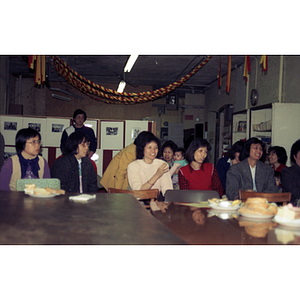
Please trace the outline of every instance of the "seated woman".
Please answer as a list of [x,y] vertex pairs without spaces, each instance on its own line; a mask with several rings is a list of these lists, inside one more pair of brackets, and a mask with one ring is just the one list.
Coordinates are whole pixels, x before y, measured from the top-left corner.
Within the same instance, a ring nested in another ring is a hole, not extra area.
[[171,178],[169,171],[169,167],[167,163],[162,160],[157,158],[160,148],[160,140],[156,137],[150,132],[148,132],[142,136],[136,144],[136,157],[137,159],[129,164],[127,169],[128,179],[129,185],[131,190],[136,190],[157,189],[161,192],[163,197],[167,189],[173,189]]
[[40,151],[41,136],[39,132],[31,128],[25,128],[27,129],[22,129],[17,132],[15,140],[15,144],[17,155],[14,155],[7,159],[2,167],[0,175],[0,190],[16,190],[16,183],[18,179],[33,178],[50,178],[50,170],[47,162],[42,156],[38,155]]
[[279,146],[274,146],[269,148],[269,162],[275,172],[276,171],[281,172],[283,168],[288,167],[286,166],[287,156],[286,151],[283,147]]
[[100,181],[100,183],[108,192],[108,188],[112,188],[121,189],[125,190],[128,189],[127,167],[132,161],[136,160],[136,145],[139,141],[144,135],[148,135],[148,131],[142,131],[136,138],[133,143],[124,148],[117,154],[113,157],[105,171]]
[[292,194],[291,198],[291,202],[294,206],[299,205],[300,193],[300,139],[299,139],[292,145],[290,153],[290,157],[291,161],[294,164],[290,167],[287,167],[283,169],[282,169],[281,173],[282,179],[282,191],[285,192],[291,192]]
[[95,171],[94,167],[91,161],[87,156],[88,150],[90,144],[90,140],[88,136],[82,132],[75,132],[70,134],[63,146],[63,155],[54,162],[51,168],[51,177],[60,179],[61,184],[61,188],[67,192],[80,193],[93,193],[98,192],[97,179],[97,175]]
[[221,182],[223,187],[224,193],[225,195],[226,193],[226,176],[228,169],[229,171],[230,166],[236,164],[240,162],[239,158],[243,148],[245,142],[243,141],[237,141],[228,151],[225,155],[224,157],[220,158],[217,162],[216,168]]
[[239,190],[250,190],[258,192],[263,192],[276,193],[278,190],[276,186],[273,169],[271,167],[260,160],[264,155],[264,143],[256,138],[251,138],[246,141],[241,155],[244,159],[239,163],[231,166],[227,173],[226,182],[226,194],[229,200],[233,200],[239,198]]
[[169,165],[169,169],[171,169],[174,164],[174,160],[173,158],[176,148],[177,150],[177,145],[172,141],[170,140],[168,141],[167,141],[162,145],[161,152],[162,153],[161,156],[164,161]]
[[185,166],[180,168],[178,174],[178,178],[179,186],[181,190],[216,190],[219,194],[221,198],[223,194],[223,188],[221,183],[216,169],[213,164],[208,162],[208,152],[212,149],[208,141],[204,139],[200,138],[195,138],[190,144],[187,150],[185,158],[189,164]]

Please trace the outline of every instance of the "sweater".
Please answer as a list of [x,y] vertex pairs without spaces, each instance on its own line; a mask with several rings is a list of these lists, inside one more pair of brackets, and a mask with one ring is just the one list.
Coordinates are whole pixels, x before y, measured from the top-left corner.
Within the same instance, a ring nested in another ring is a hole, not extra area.
[[[54,162],[51,168],[51,177],[60,179],[61,184],[61,188],[67,192],[79,193],[79,174],[78,161],[75,155],[69,154],[61,157]],[[93,193],[98,192],[97,179],[97,175],[95,171],[94,167],[91,161],[88,157],[84,157],[81,159],[82,179],[83,193]]]
[[[18,179],[22,179],[21,176],[21,168],[18,155],[14,155],[12,156],[6,160],[1,170],[0,177],[0,190],[16,190],[16,183]],[[42,156],[38,156],[39,158],[39,165],[40,169],[38,172],[39,178],[50,178],[50,170],[47,162]]]
[[[160,165],[166,163],[160,159],[154,159],[152,163],[150,164],[145,163],[143,159],[139,159],[134,161],[129,164],[127,169],[128,179],[129,185],[132,190],[140,190],[142,185],[146,183],[147,181],[151,179],[156,172]],[[170,172],[167,172],[160,177],[150,189],[157,189],[162,193],[163,197],[167,189],[173,190],[172,180],[171,179]]]

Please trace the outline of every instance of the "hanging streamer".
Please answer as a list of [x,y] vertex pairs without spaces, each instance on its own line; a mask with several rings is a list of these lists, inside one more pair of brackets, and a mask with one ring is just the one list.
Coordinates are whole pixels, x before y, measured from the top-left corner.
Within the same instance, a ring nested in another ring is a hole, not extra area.
[[218,77],[217,75],[218,79],[218,88],[221,88],[221,82],[222,84],[221,80],[222,82],[221,77],[221,56],[219,56],[219,66]]
[[185,81],[189,79],[207,63],[213,56],[209,56],[201,63],[188,74],[184,76],[179,80],[171,84],[166,87],[158,89],[154,91],[150,91],[139,93],[119,93],[111,89],[104,88],[104,87],[96,84],[85,78],[69,67],[66,63],[56,56],[52,56],[55,68],[56,71],[68,82],[74,87],[85,94],[92,98],[96,100],[102,101],[106,103],[113,104],[131,104],[142,103],[154,100],[161,98],[175,89],[183,85]]
[[268,59],[267,55],[262,55],[261,58],[260,63],[262,67],[262,71],[265,72],[268,70]]
[[227,76],[226,88],[226,92],[228,93],[230,92],[230,88],[231,72],[231,55],[229,55],[228,58]]
[[28,68],[34,70],[35,68],[35,77],[34,81],[36,85],[41,86],[39,85],[44,85],[45,79],[45,61],[46,63],[45,55],[31,55],[29,56],[28,57]]
[[248,77],[248,73],[251,72],[251,69],[250,56],[248,55],[245,56],[244,68],[244,72],[243,76],[245,77],[245,81],[247,84]]

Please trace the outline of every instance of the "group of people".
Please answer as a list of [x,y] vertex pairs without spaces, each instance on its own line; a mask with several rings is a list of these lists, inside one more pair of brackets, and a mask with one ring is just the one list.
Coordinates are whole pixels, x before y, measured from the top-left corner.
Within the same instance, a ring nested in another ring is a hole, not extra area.
[[[287,155],[285,149],[279,146],[269,147],[269,164],[265,163],[266,153],[264,142],[254,137],[247,140],[236,142],[226,154],[217,162],[216,166],[209,162],[209,153],[212,147],[206,139],[196,138],[190,143],[187,149],[180,148],[172,141],[166,141],[162,146],[159,139],[151,132],[143,131],[137,137],[134,142],[122,150],[113,158],[99,182],[107,191],[109,187],[135,190],[158,189],[161,193],[162,200],[167,189],[198,190],[216,190],[219,194],[220,198],[225,195],[232,200],[239,198],[239,190],[251,190],[259,192],[292,192],[292,203],[296,206],[300,195],[300,140],[296,141],[291,148],[291,155],[292,167],[286,167]],[[56,159],[50,169],[46,160],[39,155],[41,140],[41,134],[32,128],[20,129],[16,136],[16,148],[17,154],[6,160],[1,169],[0,176],[0,190],[16,190],[16,180],[23,178],[59,178],[63,189],[67,192],[89,193],[98,191],[97,174],[95,166],[90,158],[96,150],[96,139],[93,129],[83,126],[87,116],[84,111],[77,109],[73,115],[74,124],[65,129],[62,135],[61,142],[62,155]]]
[[73,124],[64,130],[61,140],[61,145],[62,155],[55,161],[50,169],[46,160],[40,154],[41,136],[39,132],[31,128],[25,128],[18,131],[15,140],[15,145],[17,154],[12,156],[6,160],[1,169],[0,176],[0,190],[16,190],[16,184],[18,179],[35,178],[59,178],[61,183],[61,188],[67,192],[89,193],[98,191],[97,178],[97,174],[92,161],[90,158],[96,150],[96,140],[94,132],[91,128],[85,127],[83,124],[86,119],[86,113],[78,108],[73,115]]
[[[187,150],[177,147],[173,141],[167,141],[161,146],[160,140],[149,132],[142,132],[133,144],[123,149],[116,157],[119,161],[112,160],[101,180],[101,184],[107,189],[109,187],[138,190],[159,188],[162,198],[168,189],[174,189],[178,183],[178,189],[205,190],[216,190],[219,194],[233,200],[239,198],[239,190],[251,190],[259,192],[292,192],[292,202],[295,206],[300,196],[300,140],[295,142],[291,150],[291,161],[295,164],[291,167],[286,167],[287,155],[285,149],[279,146],[269,147],[268,162],[266,163],[266,153],[265,144],[257,138],[251,138],[246,141],[239,141],[234,144],[224,157],[218,160],[216,167],[209,161],[210,144],[206,139],[196,138],[191,142]],[[129,148],[131,154],[129,159]],[[109,183],[108,177],[112,179]]]

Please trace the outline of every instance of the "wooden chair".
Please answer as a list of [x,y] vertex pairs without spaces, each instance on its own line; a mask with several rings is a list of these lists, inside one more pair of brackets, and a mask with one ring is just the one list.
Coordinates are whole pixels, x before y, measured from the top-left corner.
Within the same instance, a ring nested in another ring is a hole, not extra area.
[[263,193],[251,191],[245,191],[239,190],[239,199],[243,201],[244,202],[250,197],[260,197],[265,198],[269,201],[267,202],[277,202],[281,203],[282,201],[283,205],[285,205],[289,202],[291,201],[291,194],[290,192],[280,193]]
[[165,194],[165,202],[183,202],[198,203],[203,201],[207,201],[209,199],[215,198],[219,199],[220,197],[218,192],[214,190],[167,190]]
[[[108,193],[122,193],[131,194],[138,200],[145,201],[147,200],[154,201],[158,199],[160,193],[158,189],[140,190],[125,190],[112,188],[108,188]],[[146,204],[143,206],[148,209],[150,208],[150,205]]]
[[36,179],[18,179],[16,183],[16,190],[19,191],[24,191],[26,183],[27,184],[35,184],[37,188],[43,188],[48,187],[54,189],[59,189],[61,188],[61,184],[59,179],[57,178],[40,178]]

